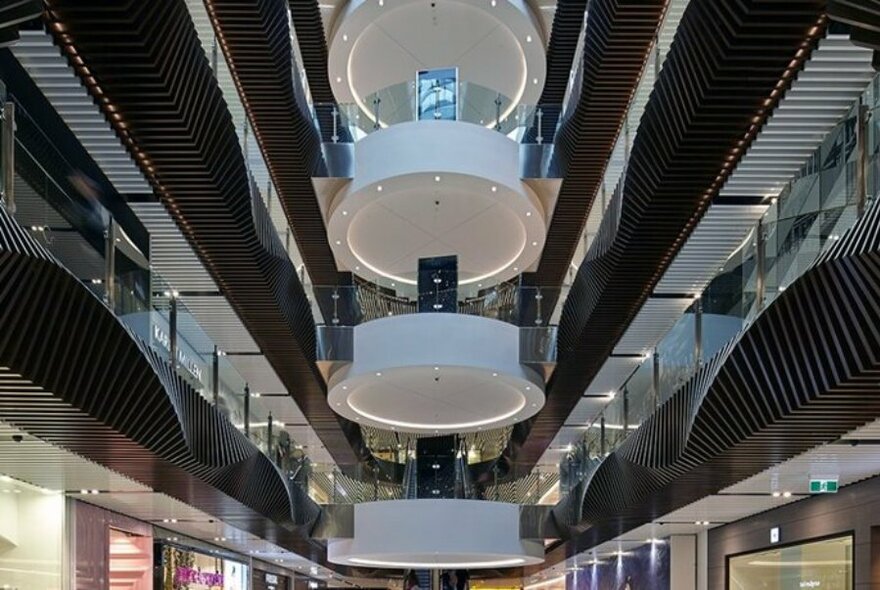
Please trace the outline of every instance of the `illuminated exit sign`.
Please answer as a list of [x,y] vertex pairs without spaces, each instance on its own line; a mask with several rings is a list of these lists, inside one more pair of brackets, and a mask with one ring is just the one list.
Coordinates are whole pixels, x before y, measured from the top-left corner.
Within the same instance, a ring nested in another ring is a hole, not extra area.
[[810,494],[830,494],[837,493],[839,486],[837,479],[810,479]]

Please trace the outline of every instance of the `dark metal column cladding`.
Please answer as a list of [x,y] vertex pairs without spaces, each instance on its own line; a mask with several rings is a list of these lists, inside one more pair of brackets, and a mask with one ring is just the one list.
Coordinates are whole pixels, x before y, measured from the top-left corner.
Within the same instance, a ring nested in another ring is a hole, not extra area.
[[[315,364],[315,330],[308,299],[260,199],[252,196],[249,176],[230,113],[201,46],[185,3],[174,0],[103,2],[96,0],[49,0],[46,25],[171,214],[335,460],[342,465],[354,464],[366,456],[358,430],[340,422],[326,403],[325,387]],[[278,117],[287,119],[286,103],[275,103]],[[285,179],[298,179],[299,168],[284,171]],[[296,160],[299,148],[287,147],[287,155]]]
[[[781,2],[692,0],[684,13],[676,37],[644,113],[630,156],[620,203],[612,204],[587,258],[581,266],[565,304],[559,328],[558,364],[550,383],[545,409],[530,422],[520,425],[514,433],[513,445],[519,470],[529,469],[540,457],[622,335],[733,168],[783,94],[824,29],[824,0]],[[566,182],[597,178],[601,170],[580,167],[573,158]],[[572,236],[579,235],[581,225],[557,207],[553,222],[572,221]],[[587,126],[601,124],[601,113],[583,119]],[[558,253],[558,264],[567,264],[571,253]],[[602,4],[597,2],[591,10],[601,10]],[[592,134],[592,126],[580,132]]]

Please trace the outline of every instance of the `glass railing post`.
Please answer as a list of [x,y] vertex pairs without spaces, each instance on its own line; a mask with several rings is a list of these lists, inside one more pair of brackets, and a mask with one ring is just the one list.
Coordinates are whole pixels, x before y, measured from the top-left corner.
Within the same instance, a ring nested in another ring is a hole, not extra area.
[[379,113],[381,100],[378,96],[373,99],[374,120],[373,129],[377,131],[380,127],[380,118]]
[[2,197],[8,212],[11,216],[15,215],[16,210],[14,188],[14,170],[15,134],[15,105],[11,100],[7,100],[3,106],[2,113],[2,136],[0,140],[2,144],[2,172],[3,176],[2,191]]
[[244,433],[247,438],[250,438],[250,400],[251,396],[249,386],[248,384],[245,384],[244,391],[244,418],[243,422],[244,428]]
[[756,299],[755,303],[757,313],[763,310],[765,291],[765,253],[766,247],[763,221],[759,219],[756,229]]
[[177,367],[178,333],[178,314],[177,297],[172,293],[169,299],[169,352],[172,371],[176,371]]
[[543,110],[539,107],[536,112],[536,119],[537,121],[536,126],[537,134],[536,139],[536,143],[539,145],[543,144],[543,139],[544,139],[542,130]]
[[267,449],[266,453],[270,460],[274,463],[273,450],[273,417],[270,411],[267,417]]
[[606,454],[606,421],[605,417],[604,412],[600,418],[600,457],[604,457]]
[[864,97],[859,104],[858,108],[857,131],[857,169],[855,198],[856,196],[857,215],[860,219],[863,216],[867,199],[868,163],[869,158],[868,149],[869,120],[870,114],[868,106],[864,104]]
[[652,379],[652,403],[651,407],[655,410],[659,405],[661,394],[660,388],[661,386],[660,363],[660,354],[658,348],[655,347],[653,354]]
[[629,428],[629,402],[628,387],[624,386],[622,393],[623,397],[622,402],[622,423],[624,438],[628,436]]
[[333,143],[338,143],[339,138],[338,129],[338,110],[335,103],[332,110],[332,134],[331,139]]
[[218,347],[214,344],[212,359],[212,391],[213,403],[216,408],[219,402],[219,364],[220,352]]
[[696,371],[700,368],[702,361],[702,298],[698,297],[694,304],[694,365]]
[[116,313],[115,296],[116,292],[115,285],[116,281],[115,277],[116,225],[112,217],[111,217],[108,222],[105,232],[105,278],[104,282],[105,286],[105,303]]

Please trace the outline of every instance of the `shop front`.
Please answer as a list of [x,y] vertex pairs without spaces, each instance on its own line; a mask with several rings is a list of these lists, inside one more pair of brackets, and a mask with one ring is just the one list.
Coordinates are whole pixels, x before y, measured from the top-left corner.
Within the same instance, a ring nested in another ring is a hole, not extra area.
[[64,497],[56,491],[45,490],[5,476],[0,476],[0,588],[16,590],[59,590],[66,588],[62,558],[65,522]]
[[156,549],[161,556],[161,565],[156,568],[157,578],[154,587],[158,590],[249,590],[249,567],[244,563],[216,554],[205,553],[192,548],[169,544],[157,544]]
[[251,590],[293,590],[293,585],[289,576],[271,571],[255,566],[253,570]]
[[728,589],[735,590],[759,589],[766,590],[853,590],[853,540],[850,535],[835,538],[799,544],[731,557],[728,561]]
[[880,587],[880,476],[857,483],[841,487],[833,493],[822,493],[710,530],[707,539],[707,588],[714,590],[866,590]]

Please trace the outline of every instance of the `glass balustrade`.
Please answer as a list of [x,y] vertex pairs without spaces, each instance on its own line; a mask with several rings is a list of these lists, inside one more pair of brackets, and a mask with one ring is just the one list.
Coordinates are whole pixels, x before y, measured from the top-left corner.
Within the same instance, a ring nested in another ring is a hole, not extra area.
[[[424,112],[418,108],[415,80],[394,85],[367,96],[361,103],[329,104],[317,103],[313,105],[313,117],[324,141],[334,143],[350,143],[358,141],[375,131],[406,122],[418,121],[420,112],[425,119]],[[560,105],[537,105],[514,104],[511,99],[478,84],[460,81],[459,107],[456,120],[482,126],[499,132],[519,143],[552,144],[555,132],[542,123],[546,112],[549,122],[552,113],[559,112]],[[449,119],[445,114],[440,119]]]
[[[173,362],[176,373],[200,395],[219,410],[237,428],[247,435],[255,445],[279,464],[285,464],[300,453],[280,422],[272,420],[259,392],[248,392],[247,383],[224,354],[202,328],[173,286],[151,267],[149,261],[149,235],[132,215],[124,223],[103,205],[102,187],[67,159],[21,105],[16,105],[15,157],[13,174],[15,211],[14,219],[64,267],[107,305],[134,336],[168,364]],[[110,199],[123,201],[121,196],[109,195]]]
[[[699,368],[746,328],[768,306],[812,265],[818,257],[845,234],[858,219],[860,207],[868,206],[880,190],[880,132],[879,77],[875,79],[864,98],[867,110],[865,203],[860,205],[859,158],[857,127],[859,115],[857,106],[833,129],[799,173],[786,187],[740,246],[729,258],[701,294],[634,371],[618,391],[611,393],[609,402],[602,412],[586,426],[582,440],[572,447],[560,465],[561,470],[572,460],[581,461],[581,455],[598,459],[614,450],[662,404],[675,394]],[[592,248],[603,247],[598,240]]]
[[454,289],[430,288],[420,291],[417,287],[398,289],[374,283],[361,282],[350,286],[315,286],[313,290],[326,326],[351,326],[386,317],[420,313],[454,313],[495,319],[523,327],[539,328],[548,326],[550,321],[551,301],[556,299],[561,291],[557,288],[550,288],[519,286],[514,283],[503,283],[485,288],[471,288],[464,286]]

